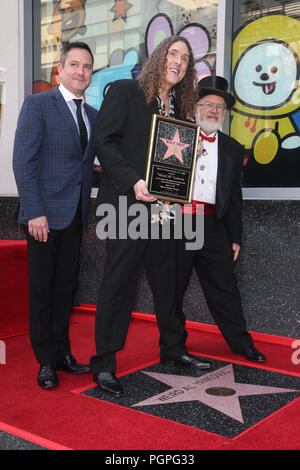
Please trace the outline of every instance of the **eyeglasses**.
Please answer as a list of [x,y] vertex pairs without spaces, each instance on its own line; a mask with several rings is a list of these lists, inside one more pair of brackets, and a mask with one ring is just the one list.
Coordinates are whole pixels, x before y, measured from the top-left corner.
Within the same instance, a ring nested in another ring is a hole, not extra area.
[[212,109],[216,108],[217,112],[225,111],[227,108],[226,104],[216,104],[209,102],[205,102],[207,103],[198,103],[198,106],[203,106],[207,111],[214,110]]

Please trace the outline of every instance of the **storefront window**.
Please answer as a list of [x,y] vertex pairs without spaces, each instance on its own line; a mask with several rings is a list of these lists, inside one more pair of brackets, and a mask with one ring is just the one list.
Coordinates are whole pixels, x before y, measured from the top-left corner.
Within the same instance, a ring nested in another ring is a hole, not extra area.
[[95,70],[90,88],[86,92],[87,102],[99,110],[105,91],[112,81],[123,78],[136,78],[147,57],[161,40],[173,34],[181,34],[188,38],[192,46],[196,61],[197,73],[199,77],[215,73],[216,59],[217,21],[218,1],[210,0],[42,0],[33,2],[34,8],[34,92],[49,90],[56,86],[59,80],[55,66],[59,57],[62,44],[68,41],[86,41],[95,55]]
[[234,2],[234,32],[232,54],[232,89],[237,100],[232,113],[231,133],[245,148],[244,187],[284,188],[295,188],[300,186],[300,83],[299,79],[300,35],[300,1],[277,1],[273,0],[245,1]]

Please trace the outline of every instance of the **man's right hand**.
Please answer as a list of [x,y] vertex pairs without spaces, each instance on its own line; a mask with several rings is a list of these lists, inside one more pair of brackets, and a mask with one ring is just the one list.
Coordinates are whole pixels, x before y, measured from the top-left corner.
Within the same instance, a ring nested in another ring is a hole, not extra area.
[[135,194],[137,200],[140,200],[146,202],[154,202],[158,199],[150,194],[147,189],[146,184],[146,182],[142,179],[140,179],[133,187]]
[[49,230],[48,221],[45,215],[37,218],[29,220],[28,223],[28,230],[30,235],[34,237],[35,240],[42,242],[47,242]]

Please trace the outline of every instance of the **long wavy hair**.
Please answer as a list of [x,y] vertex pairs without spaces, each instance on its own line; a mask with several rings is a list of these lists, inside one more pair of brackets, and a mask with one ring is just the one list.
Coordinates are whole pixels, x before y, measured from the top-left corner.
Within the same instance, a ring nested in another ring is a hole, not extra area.
[[139,83],[145,95],[147,103],[149,104],[158,96],[167,72],[166,67],[167,55],[171,45],[180,41],[185,43],[189,51],[189,60],[185,76],[173,89],[175,96],[175,100],[178,107],[181,119],[193,118],[195,113],[196,95],[195,91],[196,77],[195,66],[193,54],[190,44],[186,38],[179,36],[172,36],[162,41],[156,48],[146,62],[138,78]]

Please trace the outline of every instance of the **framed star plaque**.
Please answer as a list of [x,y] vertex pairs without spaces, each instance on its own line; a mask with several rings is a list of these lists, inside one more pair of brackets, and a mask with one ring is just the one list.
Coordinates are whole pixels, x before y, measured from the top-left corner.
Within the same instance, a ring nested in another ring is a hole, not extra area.
[[191,203],[194,176],[197,153],[197,146],[200,129],[199,125],[154,114],[152,120],[149,143],[145,178],[148,190],[150,194],[160,199],[181,203]]

